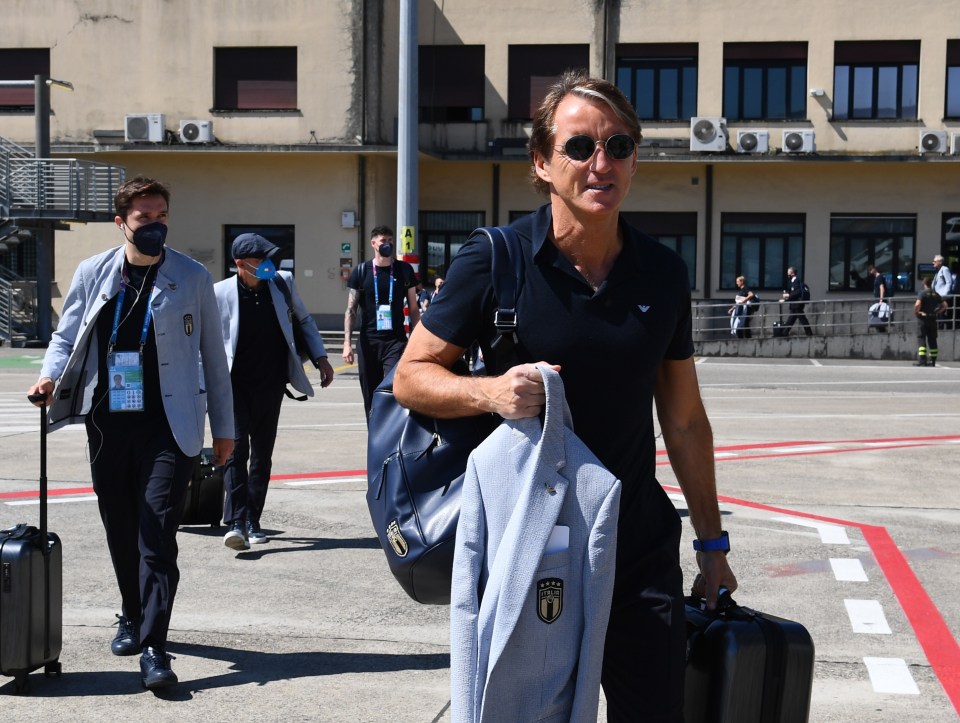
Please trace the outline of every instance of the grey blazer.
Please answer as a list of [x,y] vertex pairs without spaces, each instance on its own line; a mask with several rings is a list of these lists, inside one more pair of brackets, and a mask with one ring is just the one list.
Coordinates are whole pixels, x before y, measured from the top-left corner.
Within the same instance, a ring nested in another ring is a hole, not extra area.
[[[158,269],[151,302],[164,412],[176,442],[186,456],[197,456],[202,449],[205,430],[205,415],[209,414],[211,433],[214,438],[233,439],[233,414],[231,385],[217,317],[217,307],[210,274],[199,262],[167,247],[164,260]],[[51,431],[71,423],[80,423],[91,409],[97,380],[98,358],[87,350],[97,350],[96,319],[101,309],[119,291],[124,250],[122,246],[84,260],[78,267],[64,301],[61,316],[44,358],[40,377],[49,377],[57,382],[49,412]]]
[[[464,481],[455,550],[451,598],[451,710],[454,723],[555,721],[596,722],[603,652],[614,581],[620,484],[574,433],[559,374],[541,366],[547,392],[546,416],[542,428],[538,418],[503,422],[471,455]],[[556,525],[570,528],[568,549],[544,553]]]
[[[296,352],[293,336],[292,323],[285,298],[275,283],[268,283],[270,294],[280,327],[288,348],[287,367],[289,383],[299,392],[308,396],[314,396],[314,390],[308,379],[303,366],[304,362]],[[220,314],[221,329],[228,366],[232,370],[237,345],[239,326],[239,296],[236,276],[223,280],[213,285]],[[284,278],[290,291],[296,315],[301,321],[301,327],[310,349],[311,361],[326,355],[324,344],[315,321],[308,312],[299,295],[292,274],[285,271],[277,271]]]

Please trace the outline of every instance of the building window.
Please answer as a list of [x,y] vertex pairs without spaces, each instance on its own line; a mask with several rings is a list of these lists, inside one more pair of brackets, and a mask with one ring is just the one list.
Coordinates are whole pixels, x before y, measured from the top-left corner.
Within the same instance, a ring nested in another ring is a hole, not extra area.
[[419,120],[423,123],[440,123],[482,121],[484,116],[485,68],[484,45],[459,45],[453,46],[427,45],[419,47]]
[[419,213],[420,256],[427,261],[420,264],[420,280],[426,288],[430,288],[437,277],[444,277],[453,258],[475,229],[484,225],[484,211],[423,211]]
[[960,119],[960,40],[947,40],[947,49],[946,88],[945,117],[951,119]]
[[916,228],[916,216],[868,216],[832,215],[831,220],[829,287],[830,291],[849,291],[872,292],[874,282],[867,273],[868,266],[874,265],[886,277],[887,283],[895,282],[895,291],[912,292],[915,288],[914,268]]
[[697,235],[697,214],[693,212],[621,212],[621,216],[626,222],[657,240],[680,255],[687,267],[690,289],[696,289]]
[[215,89],[214,110],[228,111],[275,110],[297,110],[297,47],[235,47],[231,48],[214,48]]
[[658,121],[685,120],[696,115],[697,101],[697,74],[698,50],[696,44],[625,44],[617,47],[616,84],[632,103],[640,119]]
[[806,86],[807,44],[802,42],[786,42],[782,43],[726,43],[724,49],[723,114],[729,120],[788,120],[806,118]]
[[894,119],[917,120],[918,86],[920,41],[872,41],[846,42],[835,43],[834,98],[834,120],[879,119]]
[[[26,233],[21,236],[17,234],[4,240],[7,250],[0,253],[0,266],[4,267],[23,279],[36,280],[38,271],[37,256],[37,245],[35,235],[31,233]],[[51,273],[56,274],[52,268]]]
[[233,241],[240,235],[246,233],[256,233],[280,248],[271,258],[278,269],[294,271],[295,245],[295,227],[291,225],[224,225],[224,278],[236,272],[231,250]]
[[[0,49],[0,80],[34,80],[35,75],[44,75],[49,77],[50,69],[49,49]],[[0,112],[34,112],[35,98],[35,88],[31,86],[20,88],[0,88]]]
[[805,220],[804,214],[753,214],[727,213],[722,215],[721,262],[719,288],[726,290],[735,290],[737,276],[744,275],[748,286],[753,289],[782,291],[786,284],[788,268],[792,266],[796,269],[800,278],[804,277],[803,263],[804,255]]
[[560,75],[567,70],[589,70],[589,45],[510,45],[508,52],[508,118],[515,120],[525,120],[532,119],[551,85],[556,82]]

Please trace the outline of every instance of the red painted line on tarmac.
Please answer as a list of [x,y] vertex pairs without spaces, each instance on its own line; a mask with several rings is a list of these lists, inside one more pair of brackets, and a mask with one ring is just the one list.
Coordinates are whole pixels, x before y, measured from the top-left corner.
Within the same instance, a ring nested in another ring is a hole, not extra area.
[[[81,488],[71,488],[48,490],[48,496],[61,496],[93,493],[93,487],[83,487]],[[39,496],[39,490],[27,490],[23,491],[5,492],[0,493],[0,499],[24,499],[35,498]]]
[[[718,495],[719,501],[744,507],[859,529],[862,534],[900,605],[906,615],[923,650],[933,670],[958,714],[960,714],[960,647],[939,611],[885,528],[856,522],[788,509],[731,497]],[[682,493],[681,488],[664,485],[666,491]]]
[[271,475],[270,481],[279,481],[296,479],[345,477],[352,476],[366,476],[366,469],[361,470],[356,470],[334,471],[290,474]]

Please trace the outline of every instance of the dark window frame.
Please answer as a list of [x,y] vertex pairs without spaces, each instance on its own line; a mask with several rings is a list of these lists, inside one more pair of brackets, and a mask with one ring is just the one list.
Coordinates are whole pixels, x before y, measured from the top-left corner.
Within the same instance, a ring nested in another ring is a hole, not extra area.
[[[785,121],[804,120],[807,115],[807,72],[808,68],[807,43],[800,42],[762,43],[725,43],[724,48],[723,93],[723,115],[730,121]],[[757,99],[751,91],[752,82],[747,76],[759,74],[760,95]],[[778,71],[783,73],[782,88],[772,76]],[[757,112],[749,112],[748,107],[757,106]],[[782,104],[782,112],[776,109],[777,103]],[[777,99],[773,93],[774,89],[780,91]]]
[[[837,41],[835,45],[834,70],[834,98],[833,121],[907,120],[912,121],[918,120],[920,41]],[[892,115],[883,111],[886,106],[881,104],[881,95],[890,92],[889,83],[884,77],[889,70],[895,72],[895,107]],[[858,101],[868,91],[870,96],[869,110],[866,114],[857,110]],[[909,84],[913,89],[912,98],[906,99],[905,94],[909,92]]]
[[418,103],[419,123],[479,122],[484,120],[485,106],[485,45],[420,45],[418,51]]
[[[913,293],[916,287],[915,266],[917,238],[917,214],[832,214],[830,221],[830,235],[828,251],[829,266],[828,291],[855,291],[872,293],[873,283],[866,273],[867,266],[874,265],[890,281],[897,276],[896,292]],[[877,244],[886,241],[893,241],[889,252],[889,262],[879,258]],[[898,222],[906,222],[912,226],[899,233],[889,229],[879,228],[884,224],[893,227]],[[859,253],[866,255],[857,264],[852,263],[856,244],[861,246]],[[833,268],[838,263],[842,264],[839,275],[842,281],[838,281]],[[909,239],[910,249],[905,248],[904,239]],[[845,225],[849,228],[837,228]]]
[[[617,46],[616,71],[616,84],[632,103],[641,120],[656,121],[685,121],[697,115],[698,69],[699,57],[697,43],[679,43],[675,44],[625,44]],[[652,76],[652,81],[647,94],[641,76]],[[675,99],[676,113],[664,109],[670,99]],[[671,82],[670,73],[676,74]]]
[[214,47],[214,95],[212,112],[249,113],[276,112],[298,112],[298,48],[294,46],[243,46],[239,47]]
[[[0,48],[0,77],[4,80],[34,80],[36,75],[50,76],[50,48]],[[21,88],[0,88],[0,113],[7,114],[35,113],[35,89],[32,85]]]
[[947,40],[947,52],[944,109],[944,118],[952,120],[960,119],[960,39],[956,40]]
[[[718,289],[736,291],[735,279],[741,275],[746,276],[748,287],[758,291],[782,291],[787,278],[787,269],[794,266],[800,278],[804,279],[804,262],[806,246],[806,215],[802,213],[745,213],[736,212],[721,214],[721,241]],[[745,244],[755,240],[758,248],[756,263],[757,272],[751,273],[746,267],[751,264],[746,255],[750,251],[744,248]],[[780,263],[775,269],[768,269],[769,263],[768,259],[775,250],[774,244],[780,244]],[[726,269],[729,243],[734,243],[734,260],[733,269]]]
[[[418,233],[419,256],[421,260],[419,267],[419,278],[425,288],[431,288],[436,276],[445,277],[453,258],[475,229],[485,225],[485,212],[477,210],[459,210],[441,211],[421,210],[418,215],[419,228]],[[430,252],[430,244],[438,244],[442,246],[441,258],[438,263],[434,263],[434,256]]]
[[[568,69],[581,69],[589,71],[589,44],[513,44],[508,47],[508,98],[507,119],[511,121],[527,121],[532,119],[534,110],[543,99],[533,97],[532,77],[555,79]],[[545,90],[546,84],[541,84],[545,87],[537,90]]]
[[[295,262],[296,238],[296,227],[292,224],[223,224],[224,273],[224,279],[237,271],[233,261],[231,246],[236,237],[244,233],[257,233],[280,248],[271,258],[279,270],[283,261]],[[292,266],[284,265],[283,270],[295,271]]]

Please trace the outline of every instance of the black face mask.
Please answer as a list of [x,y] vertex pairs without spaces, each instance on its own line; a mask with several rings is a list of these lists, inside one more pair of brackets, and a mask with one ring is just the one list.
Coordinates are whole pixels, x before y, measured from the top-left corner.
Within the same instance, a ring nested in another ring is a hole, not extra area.
[[161,252],[165,242],[168,228],[166,224],[159,222],[153,222],[139,227],[133,232],[131,241],[139,252],[147,256],[158,256]]
[[389,243],[382,243],[379,247],[378,251],[381,257],[388,258],[392,256],[393,252],[393,244]]

